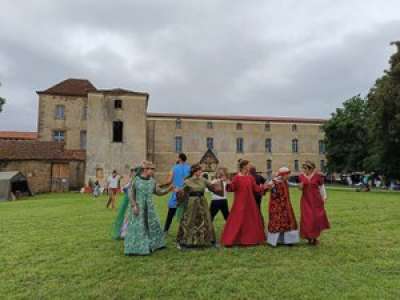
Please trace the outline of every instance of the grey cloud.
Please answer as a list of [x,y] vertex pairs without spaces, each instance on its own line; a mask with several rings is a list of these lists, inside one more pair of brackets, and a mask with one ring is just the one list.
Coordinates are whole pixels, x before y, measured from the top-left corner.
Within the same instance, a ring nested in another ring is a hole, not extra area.
[[388,43],[400,36],[400,22],[397,16],[400,6],[397,1],[387,1],[377,14],[378,1],[309,1],[305,2],[293,1],[270,2],[262,1],[235,2],[231,1],[109,1],[101,4],[97,1],[44,1],[8,1],[0,12],[0,79],[3,83],[0,94],[8,99],[4,112],[0,114],[0,129],[32,130],[36,128],[37,90],[44,89],[68,77],[88,78],[100,88],[120,87],[150,92],[150,110],[156,112],[249,114],[283,116],[326,117],[345,99],[359,93],[366,93],[376,78],[381,75],[393,50]]

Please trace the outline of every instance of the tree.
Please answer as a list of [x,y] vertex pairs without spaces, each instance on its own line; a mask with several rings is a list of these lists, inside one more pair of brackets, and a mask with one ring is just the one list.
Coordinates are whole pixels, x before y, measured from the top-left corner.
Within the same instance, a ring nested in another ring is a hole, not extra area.
[[[6,99],[1,97],[0,95],[0,112],[2,112],[2,108],[6,101]],[[1,83],[0,81],[0,85],[1,87]]]
[[400,178],[400,41],[391,43],[397,46],[397,52],[390,57],[390,68],[382,77],[377,80],[375,84],[371,89],[367,97],[368,101],[368,109],[370,113],[369,122],[369,151],[368,156],[365,161],[365,168],[372,170],[378,170],[390,179]]
[[347,172],[363,170],[363,160],[367,157],[368,131],[366,124],[368,116],[367,109],[367,101],[358,95],[346,100],[343,104],[343,108],[338,108],[329,121],[324,125],[326,149],[326,155],[328,162],[327,168],[331,172]]

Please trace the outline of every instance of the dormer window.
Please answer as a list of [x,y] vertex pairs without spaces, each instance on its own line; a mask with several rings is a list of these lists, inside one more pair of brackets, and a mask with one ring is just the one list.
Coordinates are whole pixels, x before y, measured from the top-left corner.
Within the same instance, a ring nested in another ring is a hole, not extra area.
[[122,109],[122,100],[118,99],[117,99],[115,100],[114,101],[114,108],[117,109]]

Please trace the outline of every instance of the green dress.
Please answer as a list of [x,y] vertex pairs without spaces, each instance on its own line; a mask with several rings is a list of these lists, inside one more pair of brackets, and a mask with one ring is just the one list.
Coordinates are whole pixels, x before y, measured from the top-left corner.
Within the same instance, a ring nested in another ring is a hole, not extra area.
[[207,201],[204,195],[206,188],[213,192],[220,194],[223,190],[218,188],[218,186],[213,185],[207,180],[201,177],[200,178],[192,177],[185,180],[183,191],[178,198],[179,205],[183,208],[183,213],[180,222],[177,238],[177,243],[183,247],[208,247],[213,245],[216,240],[215,233]]
[[129,201],[128,212],[128,226],[126,235],[124,241],[124,251],[125,255],[147,255],[158,249],[163,248],[166,246],[164,235],[161,227],[159,218],[156,212],[152,199],[154,194],[163,195],[168,193],[168,189],[162,189],[158,186],[153,178],[144,178],[138,175],[132,183],[132,188],[130,192],[130,197],[135,199],[140,213],[137,215],[133,214],[132,209],[132,201]]

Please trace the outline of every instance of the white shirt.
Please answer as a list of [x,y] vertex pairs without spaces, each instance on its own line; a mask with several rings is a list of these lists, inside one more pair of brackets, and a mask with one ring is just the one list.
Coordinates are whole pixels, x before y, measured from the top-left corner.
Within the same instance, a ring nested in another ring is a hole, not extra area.
[[[223,181],[223,196],[215,195],[217,194],[212,193],[212,200],[218,200],[227,199],[227,195],[226,186],[227,185],[225,181]],[[212,181],[212,184],[218,183],[220,181],[216,179]]]
[[120,177],[121,176],[117,175],[114,177],[111,175],[110,175],[107,180],[108,186],[110,188],[119,188],[119,185]]

